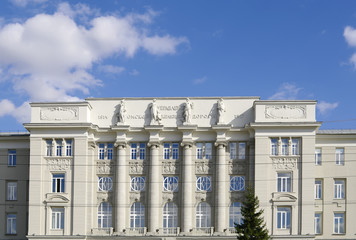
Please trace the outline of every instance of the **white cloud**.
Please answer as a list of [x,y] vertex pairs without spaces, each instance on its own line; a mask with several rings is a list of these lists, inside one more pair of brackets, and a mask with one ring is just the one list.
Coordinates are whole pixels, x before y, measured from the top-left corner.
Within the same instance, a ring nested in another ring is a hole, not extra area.
[[204,84],[202,83],[206,82],[207,78],[205,75],[204,77],[196,79],[193,80],[193,84],[197,85],[200,84]]
[[7,99],[4,99],[0,101],[0,117],[1,117],[5,115],[9,114],[14,111],[15,107],[15,106],[11,101]]
[[293,100],[297,99],[299,93],[302,88],[298,88],[296,85],[289,83],[283,83],[279,88],[277,92],[268,99],[279,100]]
[[[346,26],[344,30],[344,34],[343,34],[345,39],[349,46],[354,47],[356,47],[356,29],[350,26]],[[356,53],[354,53],[349,60],[353,65],[355,69],[356,67]]]
[[124,67],[109,65],[101,65],[100,67],[99,65],[99,70],[103,72],[114,74],[118,74],[123,72],[124,70],[125,72],[125,68]]
[[331,111],[332,110],[338,107],[339,104],[337,102],[333,103],[329,103],[324,101],[321,101],[317,103],[316,107],[317,109],[320,113],[320,114],[324,115]]
[[28,4],[32,3],[36,4],[40,4],[45,2],[48,0],[10,0],[10,2],[11,2],[15,5],[19,7],[26,7]]
[[[110,57],[122,56],[133,58],[138,51],[142,50],[154,55],[176,54],[178,46],[189,41],[184,37],[175,37],[168,35],[161,36],[150,33],[149,26],[157,13],[149,9],[146,13],[142,14],[133,13],[122,16],[93,16],[98,13],[82,3],[72,6],[67,3],[61,3],[56,13],[52,14],[38,14],[21,23],[4,24],[0,28],[0,69],[3,69],[6,79],[2,78],[0,82],[11,80],[15,94],[21,94],[27,96],[29,101],[75,101],[80,99],[73,94],[78,91],[88,95],[91,88],[103,84],[101,80],[95,78],[91,72],[93,65],[97,64]],[[108,72],[117,73],[124,71],[123,67],[104,65],[101,70]],[[78,23],[74,18],[79,15],[84,15],[90,19],[86,25]],[[7,102],[3,102],[8,107],[12,105]],[[28,3],[30,1],[23,1],[22,4]]]
[[133,69],[129,74],[133,76],[135,76],[139,75],[139,71],[135,69]]

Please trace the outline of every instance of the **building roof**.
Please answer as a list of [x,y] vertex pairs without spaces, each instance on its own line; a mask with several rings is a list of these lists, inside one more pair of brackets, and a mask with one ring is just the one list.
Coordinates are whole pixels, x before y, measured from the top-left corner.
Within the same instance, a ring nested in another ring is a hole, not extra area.
[[319,130],[318,129],[317,134],[323,135],[340,134],[356,134],[356,129],[327,129],[323,130]]

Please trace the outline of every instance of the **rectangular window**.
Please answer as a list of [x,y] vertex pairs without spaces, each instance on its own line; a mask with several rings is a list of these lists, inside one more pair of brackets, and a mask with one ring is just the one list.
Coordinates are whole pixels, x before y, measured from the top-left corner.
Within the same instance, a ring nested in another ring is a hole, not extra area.
[[7,182],[7,200],[11,201],[16,200],[17,200],[17,182],[9,182],[11,181]]
[[316,148],[318,149],[315,149],[315,165],[321,165],[321,153],[322,153],[320,148]]
[[336,165],[344,165],[344,149],[342,148],[337,148],[336,150],[335,157]]
[[140,160],[144,160],[145,158],[146,148],[146,144],[144,143],[140,143],[139,146],[139,154]]
[[299,155],[299,139],[297,139],[293,138],[292,141],[291,151],[292,149],[292,155]]
[[62,141],[61,140],[57,140],[56,143],[56,156],[62,156]]
[[291,173],[278,173],[277,176],[277,191],[280,192],[291,192]]
[[169,143],[165,143],[164,146],[164,159],[166,160],[170,159],[170,144]]
[[232,160],[236,159],[237,155],[236,157],[237,149],[237,143],[232,142],[229,144],[230,148],[230,159],[232,159]]
[[212,143],[197,143],[196,146],[196,155],[197,159],[211,159],[212,157]]
[[212,157],[212,143],[205,143],[205,158],[207,159],[211,159]]
[[170,144],[171,143],[165,143],[164,145],[164,149],[163,156],[164,154],[164,159],[169,160],[167,159],[172,159],[176,160],[179,159],[179,145],[178,143],[174,143]]
[[46,143],[46,155],[48,156],[52,156],[52,140],[47,140]]
[[334,229],[333,233],[336,234],[344,234],[345,232],[345,222],[344,213],[334,213]]
[[16,150],[8,150],[8,166],[16,166]]
[[64,192],[65,190],[65,175],[63,174],[53,174],[52,179],[52,192]]
[[278,155],[278,139],[274,138],[272,138],[271,141],[271,155]]
[[105,144],[99,144],[99,159],[102,160],[105,158]]
[[16,214],[12,213],[11,214],[7,214],[6,233],[6,234],[10,234],[13,235],[17,233],[16,228],[17,224],[16,223]]
[[66,156],[72,156],[72,140],[66,140]]
[[239,142],[238,157],[238,158],[243,160],[244,159],[246,158],[246,143],[241,142],[240,144]]
[[321,234],[322,232],[322,217],[321,213],[315,213],[314,220],[314,233],[317,234]]
[[64,229],[64,208],[52,208],[52,229],[59,230]]
[[334,198],[337,199],[344,199],[345,197],[345,181],[343,180],[334,180]]
[[197,143],[196,146],[196,153],[197,159],[202,159],[203,157],[203,143]]
[[131,146],[131,160],[136,160],[137,158],[137,145],[136,143],[132,143]]
[[113,144],[107,144],[107,158],[108,160],[112,160],[113,158]]
[[277,210],[277,228],[280,229],[290,229],[291,217],[291,209],[288,207],[278,207]]
[[282,138],[281,141],[281,154],[284,155],[288,155],[288,144],[289,140],[286,138]]
[[314,193],[315,199],[322,199],[322,181],[320,180],[315,180],[315,184]]
[[172,146],[172,158],[175,160],[179,159],[179,144],[177,143],[173,143]]

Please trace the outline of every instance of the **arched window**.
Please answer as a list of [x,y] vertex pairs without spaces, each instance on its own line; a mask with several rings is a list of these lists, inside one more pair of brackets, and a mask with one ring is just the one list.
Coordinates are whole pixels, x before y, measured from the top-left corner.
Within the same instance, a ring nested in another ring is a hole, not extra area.
[[135,191],[137,192],[144,191],[145,189],[145,177],[141,177],[137,176],[136,177],[132,177],[131,180],[131,191]]
[[163,214],[163,228],[176,228],[178,225],[178,210],[176,204],[172,203],[174,202],[169,202],[164,205]]
[[107,192],[108,191],[112,191],[113,184],[112,177],[99,177],[98,186],[99,191],[103,191]]
[[132,204],[130,212],[130,227],[133,228],[141,228],[145,227],[145,210],[144,205],[139,202],[136,202]]
[[200,202],[197,207],[196,210],[196,227],[199,228],[206,228],[211,227],[211,209],[209,204],[205,202]]
[[98,228],[108,228],[112,227],[112,207],[110,203],[106,202],[102,202],[99,206],[98,211]]
[[233,202],[230,207],[229,210],[229,226],[230,228],[234,228],[235,227],[235,223],[239,225],[243,223],[243,220],[241,212],[241,203],[239,202]]

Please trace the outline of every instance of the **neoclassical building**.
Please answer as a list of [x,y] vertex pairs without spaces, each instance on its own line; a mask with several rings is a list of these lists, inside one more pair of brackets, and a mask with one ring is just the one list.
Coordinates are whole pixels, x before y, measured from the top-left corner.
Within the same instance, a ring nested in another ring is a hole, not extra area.
[[129,239],[147,237],[154,239],[235,239],[234,224],[243,221],[240,210],[246,187],[253,186],[259,199],[269,233],[276,239],[355,239],[356,201],[356,130],[318,130],[322,123],[315,120],[315,101],[265,101],[255,97],[203,97],[177,98],[91,98],[81,102],[31,103],[31,122],[23,125],[30,133],[24,134],[0,133],[0,190],[1,194],[0,205],[0,239]]

